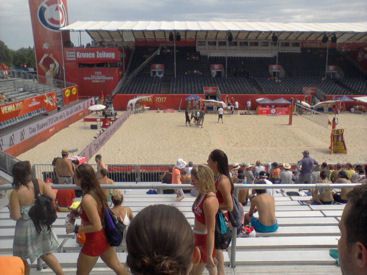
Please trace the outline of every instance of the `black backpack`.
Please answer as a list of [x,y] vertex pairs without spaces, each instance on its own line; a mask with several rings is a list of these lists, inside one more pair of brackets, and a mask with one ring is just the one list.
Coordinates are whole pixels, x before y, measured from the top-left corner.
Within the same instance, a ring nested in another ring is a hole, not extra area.
[[42,232],[42,228],[47,227],[48,230],[50,230],[52,225],[57,218],[56,209],[54,206],[52,198],[51,198],[46,195],[40,193],[39,184],[36,179],[32,179],[33,185],[34,185],[35,201],[34,205],[30,208],[29,212],[29,216],[32,220],[38,233]]

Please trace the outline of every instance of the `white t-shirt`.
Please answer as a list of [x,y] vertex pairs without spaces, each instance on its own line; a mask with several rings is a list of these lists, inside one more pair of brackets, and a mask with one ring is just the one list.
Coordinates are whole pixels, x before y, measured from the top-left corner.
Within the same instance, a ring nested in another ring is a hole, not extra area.
[[235,104],[235,109],[238,109],[239,107],[239,102],[237,101],[236,100],[234,106]]
[[224,111],[222,107],[221,106],[218,110],[218,114],[221,115],[223,115]]

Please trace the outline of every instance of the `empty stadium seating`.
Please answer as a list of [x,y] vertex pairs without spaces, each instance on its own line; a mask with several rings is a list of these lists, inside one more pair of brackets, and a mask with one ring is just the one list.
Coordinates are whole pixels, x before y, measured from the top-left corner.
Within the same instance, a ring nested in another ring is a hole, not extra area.
[[[180,93],[202,93],[203,86],[218,86],[222,93],[237,94],[267,93],[274,94],[288,94],[303,93],[303,87],[308,86],[317,87],[322,94],[342,95],[361,94],[366,93],[367,89],[366,78],[353,63],[349,60],[347,56],[333,49],[329,49],[329,65],[335,65],[343,71],[344,79],[325,79],[325,63],[326,53],[325,49],[304,49],[299,53],[279,53],[279,62],[285,70],[285,77],[275,81],[269,76],[268,66],[276,63],[275,57],[250,57],[228,56],[226,61],[226,56],[207,56],[201,55],[192,47],[177,47],[176,63],[177,67],[177,77],[174,79],[174,64],[173,49],[168,47],[160,49],[160,54],[155,56],[139,73],[126,84],[121,85],[120,93],[170,93],[175,94]],[[128,74],[133,71],[158,49],[155,47],[148,48],[136,47]],[[227,77],[217,76],[213,78],[210,73],[210,64],[221,64],[225,67],[226,62],[228,64]],[[161,78],[150,76],[150,64],[165,64],[165,76]]]

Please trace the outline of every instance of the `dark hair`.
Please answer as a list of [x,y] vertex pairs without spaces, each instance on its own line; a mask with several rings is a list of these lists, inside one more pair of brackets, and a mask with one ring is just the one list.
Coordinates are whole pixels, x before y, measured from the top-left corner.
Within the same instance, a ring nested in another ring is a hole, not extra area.
[[342,165],[339,163],[336,164],[336,169],[339,170],[342,168]]
[[92,192],[96,195],[100,205],[101,205],[103,209],[107,204],[107,199],[105,194],[100,186],[100,185],[99,181],[98,181],[94,170],[92,166],[88,164],[81,164],[76,168],[75,173],[76,177],[78,178],[80,182],[80,186],[84,194]]
[[320,178],[323,180],[327,178],[328,176],[328,175],[327,171],[323,170],[320,172]]
[[361,185],[354,188],[348,195],[348,203],[350,206],[347,216],[345,220],[345,225],[347,233],[347,238],[349,243],[360,242],[367,248],[367,210],[366,212],[367,206],[367,185]]
[[95,157],[95,159],[101,160],[102,158],[103,157],[99,154],[98,153]]
[[160,274],[169,275],[182,275],[187,273],[189,266],[191,262],[194,249],[194,240],[191,227],[184,215],[176,207],[165,205],[152,205],[145,208],[137,214],[132,221],[127,232],[126,241],[128,254],[127,257],[127,264],[131,270],[132,274],[148,275],[156,275]]
[[342,170],[338,173],[338,178],[341,178],[348,179],[348,175],[347,175],[346,171]]
[[360,175],[365,174],[365,172],[363,166],[359,164],[358,163],[355,167],[355,172],[359,174]]
[[32,174],[31,163],[28,161],[20,161],[16,163],[15,163],[12,168],[13,182],[13,186],[17,189],[22,185],[26,186],[28,182],[32,180]]
[[106,176],[107,176],[108,172],[108,170],[104,168],[102,168],[101,170],[100,168],[100,173],[103,177]]
[[321,165],[322,168],[327,168],[328,166],[329,165],[325,162],[324,161]]
[[217,162],[217,168],[220,174],[222,174],[228,177],[229,180],[231,185],[231,187],[232,191],[234,187],[230,176],[229,171],[228,158],[224,151],[223,151],[219,149],[215,149],[210,153],[209,158],[213,161]]
[[[256,194],[260,195],[265,193],[268,191],[265,189],[255,189]],[[262,184],[266,185],[266,182],[263,180],[259,180],[254,183],[256,184]]]

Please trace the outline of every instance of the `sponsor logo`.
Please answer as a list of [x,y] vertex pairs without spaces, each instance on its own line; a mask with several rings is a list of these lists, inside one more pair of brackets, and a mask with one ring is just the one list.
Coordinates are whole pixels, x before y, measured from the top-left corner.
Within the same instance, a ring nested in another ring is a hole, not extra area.
[[66,7],[63,2],[64,1],[56,0],[44,0],[40,5],[38,11],[38,18],[41,24],[46,28],[52,31],[58,31],[60,28],[65,26],[67,22],[67,14]]
[[23,103],[21,102],[17,102],[19,103],[13,103],[15,104],[8,105],[1,107],[1,110],[2,114],[5,114],[20,110],[22,109],[22,107]]
[[28,106],[29,107],[31,107],[36,106],[41,104],[41,102],[35,100],[37,99],[33,98],[32,101]]
[[66,89],[65,92],[65,96],[68,97],[69,97],[71,93],[70,89]]
[[77,93],[77,87],[73,87],[71,92],[73,93],[71,94],[75,96]]

